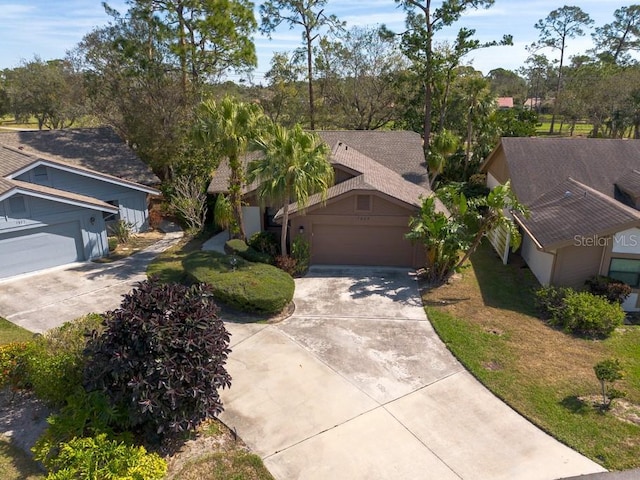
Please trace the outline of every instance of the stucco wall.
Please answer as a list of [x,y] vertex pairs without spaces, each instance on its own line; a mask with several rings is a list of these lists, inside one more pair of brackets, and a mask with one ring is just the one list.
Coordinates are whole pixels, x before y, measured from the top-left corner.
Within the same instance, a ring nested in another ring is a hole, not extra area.
[[521,255],[538,281],[543,285],[548,285],[551,280],[551,275],[553,267],[554,257],[552,254],[538,250],[534,243],[529,236],[525,234],[523,236],[521,248]]

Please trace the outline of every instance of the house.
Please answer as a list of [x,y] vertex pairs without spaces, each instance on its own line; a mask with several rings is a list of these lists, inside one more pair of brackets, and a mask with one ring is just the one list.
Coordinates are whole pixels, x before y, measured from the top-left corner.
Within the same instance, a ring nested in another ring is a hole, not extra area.
[[[431,195],[420,134],[414,132],[398,131],[317,131],[321,138],[331,149],[330,161],[335,169],[335,185],[328,190],[325,203],[318,194],[311,197],[305,211],[301,211],[295,203],[290,206],[290,235],[303,235],[310,243],[312,264],[369,265],[416,267],[424,266],[424,248],[407,240],[405,236],[409,231],[409,219],[419,211],[422,198]],[[245,190],[245,199],[249,205],[244,209],[246,234],[271,228],[281,220],[280,205],[263,208],[255,194],[257,185],[250,185]],[[223,163],[215,175],[207,191],[212,194],[226,192],[228,185],[228,167]],[[244,161],[248,162],[258,154],[251,153]]]
[[[521,228],[523,239],[520,254],[540,283],[582,288],[586,279],[597,274],[610,276],[628,283],[634,291],[624,304],[626,311],[640,310],[640,140],[624,140],[573,138],[503,138],[481,167],[487,175],[487,185],[492,188],[509,180],[518,200],[530,209],[530,217],[516,215],[515,220]],[[501,256],[508,246],[503,243],[499,248]]]
[[107,225],[120,219],[130,223],[134,232],[148,229],[147,196],[159,194],[151,185],[159,180],[110,128],[89,129],[0,133],[0,279],[69,263],[94,259],[108,254]]
[[514,102],[513,97],[498,97],[497,100],[497,105],[499,109],[512,109],[514,106]]

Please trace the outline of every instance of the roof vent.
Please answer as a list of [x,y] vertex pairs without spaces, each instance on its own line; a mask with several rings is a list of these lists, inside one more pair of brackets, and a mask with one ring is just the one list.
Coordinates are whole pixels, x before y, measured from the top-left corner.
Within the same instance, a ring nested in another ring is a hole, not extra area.
[[564,198],[566,198],[571,197],[572,193],[572,192],[567,190],[564,194]]
[[24,146],[21,145],[19,146],[18,147],[19,150],[24,150]]

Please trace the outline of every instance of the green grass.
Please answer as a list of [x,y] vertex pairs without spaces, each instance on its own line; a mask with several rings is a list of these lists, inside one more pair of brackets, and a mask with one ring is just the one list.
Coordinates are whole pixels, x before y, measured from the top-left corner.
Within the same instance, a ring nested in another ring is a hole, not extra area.
[[426,292],[424,296],[427,313],[437,332],[450,349],[469,371],[516,410],[556,438],[609,469],[618,470],[640,467],[640,425],[624,422],[614,411],[603,414],[588,401],[599,394],[599,385],[592,367],[605,358],[614,357],[621,358],[627,376],[616,387],[626,392],[628,401],[640,406],[640,326],[627,326],[618,330],[607,340],[597,341],[578,338],[551,328],[538,319],[533,308],[533,289],[538,285],[530,271],[519,264],[503,266],[487,245],[472,256],[471,267],[450,284]]
[[0,345],[15,342],[24,342],[32,340],[34,335],[33,333],[13,323],[0,316]]

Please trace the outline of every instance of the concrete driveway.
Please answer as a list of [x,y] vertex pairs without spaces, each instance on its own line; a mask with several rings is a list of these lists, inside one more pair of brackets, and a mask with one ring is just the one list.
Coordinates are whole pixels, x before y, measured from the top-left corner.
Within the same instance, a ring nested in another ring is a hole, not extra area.
[[143,251],[122,260],[104,264],[88,262],[75,264],[0,281],[0,316],[33,332],[39,333],[61,325],[65,322],[93,312],[101,313],[119,307],[123,295],[129,292],[137,282],[146,279],[146,268],[152,259],[179,240],[184,234],[180,231],[174,231],[166,234],[163,239]]
[[228,368],[233,378],[232,387],[222,395],[226,410],[221,417],[264,461],[277,479],[439,479],[518,479],[545,480],[603,471],[602,467],[546,435],[493,396],[458,363],[435,334],[424,313],[414,278],[406,270],[366,268],[326,268],[313,268],[307,277],[296,280],[295,315],[278,324],[268,325],[228,323],[233,342]]

